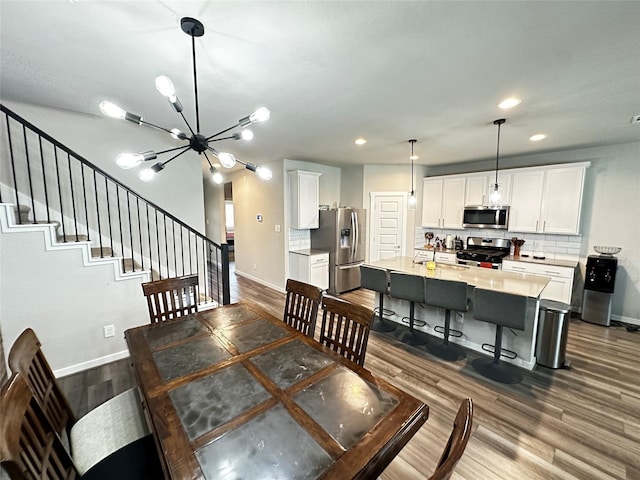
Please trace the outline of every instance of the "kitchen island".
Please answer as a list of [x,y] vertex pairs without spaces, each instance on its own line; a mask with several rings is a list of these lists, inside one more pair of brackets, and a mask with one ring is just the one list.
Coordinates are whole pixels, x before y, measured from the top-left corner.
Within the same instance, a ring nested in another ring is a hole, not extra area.
[[[448,341],[489,356],[490,352],[481,349],[483,344],[493,344],[495,340],[495,325],[473,319],[473,292],[475,287],[503,292],[527,297],[527,310],[524,331],[505,329],[502,347],[516,353],[517,357],[513,360],[503,356],[503,360],[529,370],[535,368],[535,343],[537,331],[540,294],[549,282],[549,277],[469,266],[437,263],[435,270],[428,270],[425,264],[415,263],[411,257],[396,257],[368,263],[369,265],[391,271],[397,271],[437,279],[466,282],[468,286],[469,311],[459,312],[451,315],[451,328],[462,332],[462,337],[450,337]],[[444,310],[426,305],[416,304],[415,318],[425,321],[428,325],[414,329],[442,338],[441,334],[435,332],[433,326],[444,324]],[[403,317],[408,317],[409,305],[408,301],[392,298],[385,301],[385,307],[397,313],[384,318],[400,323]]]

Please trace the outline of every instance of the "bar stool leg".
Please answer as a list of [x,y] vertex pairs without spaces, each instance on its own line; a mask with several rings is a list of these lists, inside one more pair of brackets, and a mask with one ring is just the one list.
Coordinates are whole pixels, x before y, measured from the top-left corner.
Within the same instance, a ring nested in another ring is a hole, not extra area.
[[371,330],[379,332],[390,332],[395,330],[397,328],[393,325],[383,321],[383,316],[385,311],[383,307],[383,303],[384,295],[382,292],[378,292],[379,298],[378,316],[376,316],[374,310],[374,316],[372,325]]
[[433,355],[447,361],[456,361],[460,359],[465,358],[466,354],[459,348],[449,342],[450,330],[450,320],[451,310],[446,308],[445,313],[445,317],[443,337],[443,343],[435,342],[429,342],[426,348]]
[[502,341],[503,325],[496,325],[496,337],[495,341],[494,354],[492,358],[483,357],[475,359],[471,362],[473,367],[477,372],[486,377],[498,382],[508,384],[515,384],[521,382],[523,377],[521,373],[518,369],[500,360],[502,348]]
[[410,330],[405,332],[400,339],[402,342],[413,346],[417,346],[424,345],[428,343],[428,339],[423,335],[417,332],[414,328],[415,316],[414,318],[415,306],[415,302],[410,302],[409,329]]

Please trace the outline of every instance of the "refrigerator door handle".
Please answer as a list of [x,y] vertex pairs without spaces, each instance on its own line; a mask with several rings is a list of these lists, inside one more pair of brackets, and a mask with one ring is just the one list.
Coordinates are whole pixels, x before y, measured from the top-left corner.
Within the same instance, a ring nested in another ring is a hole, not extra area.
[[357,213],[354,211],[351,212],[352,229],[354,232],[354,236],[352,240],[353,243],[352,248],[352,256],[351,260],[353,261],[356,257],[357,253],[357,249],[359,241],[359,237],[358,222]]

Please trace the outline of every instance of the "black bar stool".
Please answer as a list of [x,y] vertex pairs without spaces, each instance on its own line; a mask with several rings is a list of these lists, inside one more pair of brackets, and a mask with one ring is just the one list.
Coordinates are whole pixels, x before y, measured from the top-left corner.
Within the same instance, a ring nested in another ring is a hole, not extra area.
[[395,315],[393,311],[384,309],[384,296],[389,292],[389,278],[387,270],[370,266],[360,265],[361,283],[361,287],[367,289],[378,292],[379,298],[379,306],[372,310],[379,315],[374,317],[371,330],[381,332],[390,332],[396,329],[395,325],[384,322],[383,316]]
[[474,369],[480,374],[497,382],[511,384],[519,383],[522,379],[522,375],[518,368],[507,364],[499,359],[503,355],[512,359],[517,357],[517,353],[501,348],[503,327],[524,331],[527,306],[527,297],[476,288],[474,291],[473,312],[475,319],[495,324],[496,328],[495,346],[486,343],[482,345],[483,350],[491,352],[493,350],[493,358],[477,358],[471,362]]
[[400,338],[401,342],[414,346],[423,345],[428,342],[427,337],[419,333],[414,330],[414,325],[421,326],[425,326],[427,323],[421,320],[416,320],[414,315],[416,302],[421,303],[425,303],[425,290],[424,277],[416,275],[392,271],[390,274],[390,293],[392,297],[399,299],[408,300],[410,303],[410,313],[409,317],[403,317],[402,321],[409,324],[409,331],[405,332]]
[[450,319],[451,311],[464,312],[468,311],[467,288],[467,282],[445,280],[430,278],[426,278],[426,287],[425,300],[428,305],[445,309],[445,317],[444,326],[434,326],[435,331],[443,334],[443,342],[430,342],[426,348],[431,354],[448,361],[454,361],[464,358],[466,355],[463,350],[449,342],[449,336],[462,337],[462,332],[450,328]]

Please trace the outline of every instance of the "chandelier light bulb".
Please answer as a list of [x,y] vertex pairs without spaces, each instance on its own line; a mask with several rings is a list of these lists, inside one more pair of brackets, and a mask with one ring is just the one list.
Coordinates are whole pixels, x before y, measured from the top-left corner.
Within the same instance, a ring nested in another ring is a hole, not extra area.
[[116,162],[118,166],[124,169],[130,169],[136,167],[142,163],[144,159],[143,155],[139,153],[123,153],[116,156]]
[[175,139],[176,140],[185,140],[188,138],[187,137],[183,132],[176,128],[172,128],[174,129],[171,129],[171,137]]
[[232,168],[236,163],[236,158],[232,154],[225,152],[222,152],[218,153],[217,157],[223,167],[228,168]]
[[258,166],[256,170],[256,174],[261,178],[264,180],[269,180],[272,178],[272,174],[271,170],[263,166]]
[[267,121],[270,117],[270,111],[265,107],[261,107],[258,109],[249,116],[251,123],[255,123]]
[[164,76],[159,76],[155,79],[155,83],[156,89],[164,96],[170,99],[173,103],[176,99],[175,88],[172,82],[168,77]]
[[254,134],[251,130],[245,129],[243,129],[240,133],[242,139],[248,141],[252,140],[254,138]]
[[108,101],[104,101],[100,103],[99,107],[102,113],[107,116],[120,119],[125,119],[126,111],[113,103]]
[[156,173],[152,168],[148,168],[141,170],[138,174],[139,179],[144,182],[148,182],[152,180],[154,177]]
[[213,183],[218,184],[218,185],[223,183],[223,177],[221,173],[213,166],[211,166],[209,170],[212,176],[212,179]]

